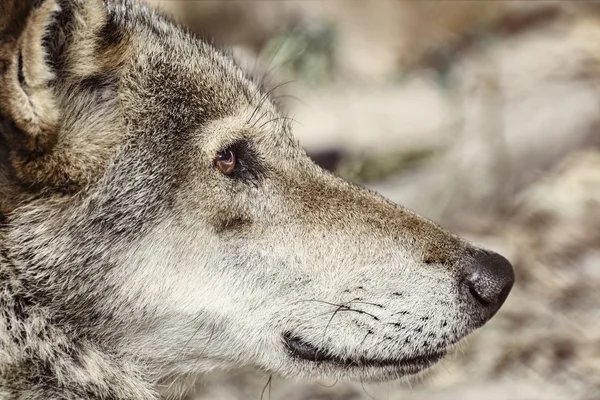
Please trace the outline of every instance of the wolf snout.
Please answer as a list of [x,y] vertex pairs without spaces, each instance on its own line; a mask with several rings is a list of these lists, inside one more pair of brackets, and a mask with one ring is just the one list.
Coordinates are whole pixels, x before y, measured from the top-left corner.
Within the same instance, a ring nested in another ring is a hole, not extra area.
[[483,317],[482,323],[484,323],[493,317],[505,301],[513,285],[515,278],[513,268],[510,262],[505,258],[499,254],[487,251],[478,251],[466,271],[466,275],[463,284],[465,287],[466,296],[470,297],[471,302],[480,310],[479,314]]

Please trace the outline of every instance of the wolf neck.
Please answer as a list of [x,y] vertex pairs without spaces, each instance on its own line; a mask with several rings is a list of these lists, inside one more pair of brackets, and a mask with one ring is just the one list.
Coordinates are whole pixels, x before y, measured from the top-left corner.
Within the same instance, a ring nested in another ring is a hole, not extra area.
[[50,398],[77,399],[83,398],[96,399],[157,399],[158,396],[149,383],[144,381],[141,372],[131,360],[111,354],[85,338],[78,337],[77,333],[65,326],[61,326],[52,320],[50,311],[36,303],[24,280],[9,255],[6,242],[0,234],[0,352],[7,356],[0,358],[0,393],[8,398],[24,398],[35,400]]

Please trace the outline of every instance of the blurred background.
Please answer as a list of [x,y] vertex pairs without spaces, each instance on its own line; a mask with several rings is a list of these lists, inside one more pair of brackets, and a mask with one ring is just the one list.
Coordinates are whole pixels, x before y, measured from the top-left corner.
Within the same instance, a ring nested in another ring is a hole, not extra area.
[[436,400],[503,399],[600,400],[600,3],[567,1],[394,1],[378,0],[198,1],[146,0],[174,15],[203,37],[230,49],[242,65],[261,79],[296,122],[294,128],[300,142],[318,163],[339,175],[372,188],[481,245],[500,252],[514,263],[518,284],[497,317],[467,340],[455,353],[429,373],[406,381],[376,385],[355,383],[292,381],[250,370],[210,375],[192,400],[224,399],[321,400],[369,399]]

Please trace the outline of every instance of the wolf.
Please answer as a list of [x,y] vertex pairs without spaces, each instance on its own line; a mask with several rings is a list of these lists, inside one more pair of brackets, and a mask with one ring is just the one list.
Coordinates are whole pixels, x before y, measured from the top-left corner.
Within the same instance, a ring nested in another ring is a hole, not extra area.
[[252,366],[286,376],[383,381],[418,373],[436,363],[460,340],[487,322],[503,304],[515,280],[511,264],[502,256],[476,246],[375,193],[334,176],[313,164],[292,135],[289,121],[267,91],[238,67],[230,55],[199,39],[165,17],[131,0],[0,0],[0,399],[153,399],[182,397],[194,378],[213,370]]

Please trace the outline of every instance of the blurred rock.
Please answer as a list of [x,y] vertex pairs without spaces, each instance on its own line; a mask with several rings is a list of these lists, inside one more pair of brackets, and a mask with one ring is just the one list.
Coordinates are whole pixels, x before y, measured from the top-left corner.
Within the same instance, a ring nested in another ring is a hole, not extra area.
[[339,59],[340,73],[367,82],[384,82],[396,74],[398,69],[428,66],[440,67],[462,51],[476,45],[480,39],[494,35],[509,35],[537,27],[557,19],[562,19],[589,12],[596,9],[572,2],[554,0],[539,0],[534,2],[527,0],[483,2],[478,0],[454,2],[439,1],[413,2],[386,0],[367,2],[360,0],[340,0],[318,1],[291,0],[275,2],[236,0],[223,1],[219,0],[188,1],[183,0],[144,0],[149,4],[167,11],[186,24],[199,34],[223,45],[248,47],[257,53],[261,52],[269,40],[305,22],[330,24],[337,27],[340,39],[337,51]]
[[548,27],[544,30],[493,43],[475,52],[465,54],[464,58],[454,66],[449,78],[455,89],[454,104],[462,104],[454,118],[462,118],[462,126],[454,132],[454,138],[445,155],[424,169],[373,186],[378,190],[395,200],[446,224],[460,228],[469,213],[495,213],[507,206],[515,194],[533,182],[572,151],[588,146],[600,144],[600,92],[598,88],[600,66],[598,62],[599,47],[600,25],[582,27],[575,24]]
[[434,81],[425,77],[420,77],[401,85],[377,88],[353,87],[349,85],[342,85],[326,87],[319,90],[294,86],[295,94],[302,99],[305,104],[289,103],[290,114],[303,125],[294,125],[294,133],[309,151],[315,151],[322,148],[337,148],[346,152],[367,153],[371,154],[392,149],[438,148],[449,144],[453,136],[453,128],[457,123],[456,116],[445,94]]
[[573,154],[552,173],[522,193],[509,219],[504,223],[496,223],[490,233],[503,249],[512,248],[510,252],[517,273],[517,285],[500,313],[487,327],[479,332],[465,350],[463,361],[469,375],[475,373],[496,379],[509,379],[516,382],[536,382],[539,387],[553,386],[567,391],[569,395],[561,398],[584,399],[596,398],[600,392],[600,298],[597,294],[600,283],[600,193],[600,151],[592,150]]

